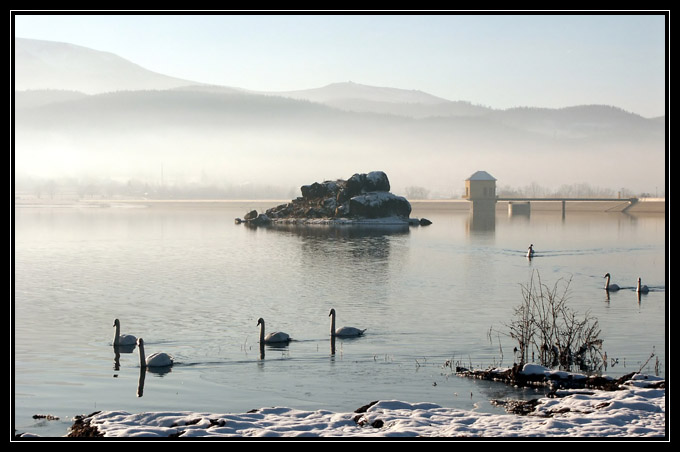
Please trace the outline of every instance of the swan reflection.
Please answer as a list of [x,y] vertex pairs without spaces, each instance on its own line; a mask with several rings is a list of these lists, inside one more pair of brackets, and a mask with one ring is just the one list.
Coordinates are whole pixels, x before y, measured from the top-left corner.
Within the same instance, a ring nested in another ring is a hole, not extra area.
[[113,346],[114,352],[114,370],[119,372],[120,368],[120,354],[124,353],[128,354],[133,352],[136,346],[133,345],[128,345],[124,346]]
[[137,389],[137,397],[141,398],[142,396],[143,398],[144,385],[146,372],[145,368],[141,367],[140,366],[140,370]]

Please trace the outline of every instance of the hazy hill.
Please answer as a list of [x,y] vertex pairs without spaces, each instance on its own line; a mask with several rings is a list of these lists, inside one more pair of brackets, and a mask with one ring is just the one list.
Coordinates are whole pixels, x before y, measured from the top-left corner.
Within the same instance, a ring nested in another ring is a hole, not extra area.
[[[15,92],[15,166],[17,174],[50,177],[63,174],[108,178],[154,180],[163,165],[165,181],[254,182],[299,187],[300,181],[345,178],[357,172],[386,171],[396,190],[413,184],[450,195],[462,189],[464,179],[479,168],[499,178],[499,185],[523,186],[534,182],[547,186],[584,182],[599,186],[651,190],[665,181],[665,118],[646,119],[615,107],[593,105],[553,109],[523,108],[495,110],[462,102],[447,101],[419,91],[374,87],[352,83],[336,83],[323,88],[287,93],[257,93],[243,89],[196,84],[155,74],[111,54],[63,44],[17,40],[23,56],[17,55],[17,87],[31,90]],[[93,85],[108,92],[86,95]],[[28,46],[41,51],[28,53]]]
[[78,91],[56,90],[52,89],[50,90],[38,90],[16,91],[14,99],[16,109],[22,109],[42,106],[54,103],[65,102],[83,99],[89,95]]
[[507,126],[519,128],[528,132],[575,138],[593,138],[605,135],[615,135],[629,138],[636,135],[657,134],[662,134],[664,130],[656,120],[644,118],[616,107],[603,105],[581,105],[555,109],[525,107],[489,112],[488,117],[500,121]]
[[418,90],[408,90],[386,87],[378,87],[360,84],[352,82],[343,82],[339,83],[333,83],[320,88],[282,92],[264,93],[262,94],[273,94],[291,98],[307,100],[315,102],[324,103],[350,99],[361,99],[367,101],[379,102],[400,103],[435,104],[446,102],[446,100],[426,93]]
[[[309,101],[200,87],[169,90],[124,91],[86,96],[20,108],[15,110],[17,163],[23,171],[81,171],[125,178],[142,170],[157,169],[163,161],[168,180],[173,168],[192,177],[205,172],[218,179],[272,181],[277,180],[294,185],[309,178],[342,178],[359,171],[379,169],[389,174],[396,187],[414,185],[441,187],[463,179],[481,167],[498,177],[499,169],[510,173],[501,178],[503,184],[522,185],[534,181],[545,185],[561,178],[588,181],[595,185],[631,186],[620,179],[664,178],[664,124],[611,108],[596,106],[544,111],[518,109],[473,116],[442,116],[417,119],[384,114],[347,112]],[[654,170],[639,175],[639,162],[630,157],[639,153]],[[533,168],[544,168],[527,179],[525,167],[529,161]]]
[[[284,125],[305,130],[315,130],[322,125],[349,133],[356,128],[377,132],[382,128],[398,127],[412,132],[417,130],[440,135],[467,135],[487,142],[491,136],[501,138],[505,135],[524,136],[528,141],[542,134],[552,139],[585,139],[604,136],[624,136],[628,138],[633,133],[642,137],[658,139],[663,136],[663,123],[655,119],[647,119],[614,107],[594,105],[551,109],[525,108],[480,111],[469,115],[441,115],[416,119],[386,114],[343,111],[324,104],[278,96],[255,94],[231,88],[189,86],[171,90],[152,90],[120,91],[95,95],[89,95],[68,91],[34,91],[18,92],[16,98],[16,113],[17,125],[39,128],[63,128],[88,126],[105,128],[122,123],[128,128],[144,128],[162,125],[204,129],[217,126],[227,128],[245,125],[264,128],[276,125]],[[352,123],[352,129],[345,128]]]
[[15,90],[35,90],[40,89],[80,91],[89,94],[121,90],[166,89],[196,83],[156,73],[143,68],[112,53],[94,50],[71,44],[31,39],[15,38]]
[[438,103],[410,103],[368,100],[360,98],[346,98],[344,99],[336,99],[325,101],[324,104],[346,111],[363,112],[369,112],[402,116],[416,118],[424,118],[438,116],[477,116],[489,113],[491,109],[473,104],[463,101],[445,101]]
[[323,87],[303,90],[280,92],[261,92],[249,91],[252,93],[278,96],[320,103],[346,111],[378,113],[418,118],[423,118],[433,116],[472,116],[482,114],[490,109],[473,105],[469,102],[459,101],[451,101],[417,90],[408,90],[395,88],[371,86],[352,82],[342,82],[327,85]]

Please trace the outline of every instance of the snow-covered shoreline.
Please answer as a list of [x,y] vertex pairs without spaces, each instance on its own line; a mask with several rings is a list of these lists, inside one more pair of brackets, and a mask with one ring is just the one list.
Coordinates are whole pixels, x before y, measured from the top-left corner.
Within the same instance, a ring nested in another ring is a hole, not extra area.
[[[186,411],[131,413],[120,411],[103,411],[79,418],[74,425],[71,436],[102,436],[106,438],[251,438],[337,438],[341,437],[362,438],[406,438],[413,437],[454,439],[591,438],[668,440],[665,382],[661,379],[645,376],[636,376],[614,391],[572,389],[556,391],[556,397],[544,397],[535,401],[535,409],[526,415],[485,413],[442,407],[431,402],[411,403],[395,400],[382,400],[354,412],[335,412],[324,410],[306,411],[283,407],[262,408],[239,414],[190,412]],[[36,437],[25,433],[21,438]]]

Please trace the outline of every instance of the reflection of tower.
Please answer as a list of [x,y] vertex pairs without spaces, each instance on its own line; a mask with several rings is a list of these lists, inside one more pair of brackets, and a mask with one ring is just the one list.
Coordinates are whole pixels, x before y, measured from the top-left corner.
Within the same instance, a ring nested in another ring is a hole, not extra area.
[[465,182],[465,195],[462,197],[471,201],[472,229],[479,230],[494,229],[495,225],[496,189],[496,179],[488,173],[484,171],[477,171],[468,178]]

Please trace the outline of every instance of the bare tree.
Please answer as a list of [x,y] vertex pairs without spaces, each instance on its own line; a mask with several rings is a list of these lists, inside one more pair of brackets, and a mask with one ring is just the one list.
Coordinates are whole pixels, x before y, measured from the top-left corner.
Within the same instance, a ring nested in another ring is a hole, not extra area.
[[422,186],[410,186],[405,189],[407,198],[419,200],[428,199],[430,191]]

